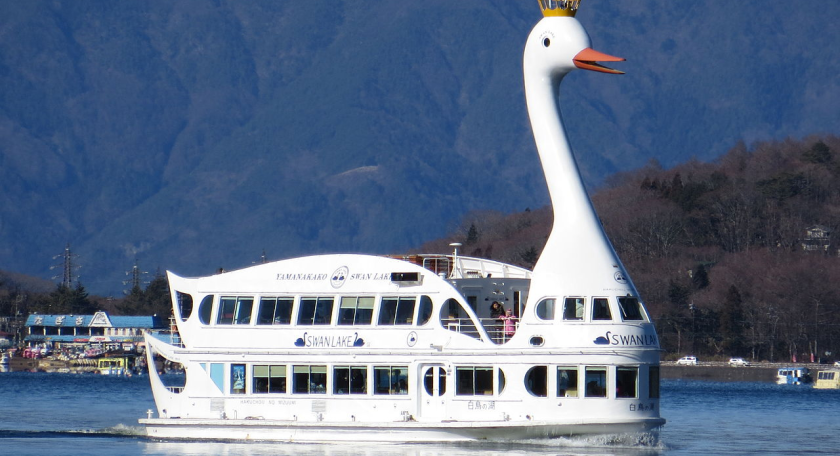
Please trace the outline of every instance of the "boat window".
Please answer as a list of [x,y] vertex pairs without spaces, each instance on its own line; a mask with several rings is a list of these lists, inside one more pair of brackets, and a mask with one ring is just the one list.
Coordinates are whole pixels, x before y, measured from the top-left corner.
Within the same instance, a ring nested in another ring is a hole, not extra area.
[[430,320],[433,312],[433,305],[430,297],[423,294],[420,299],[418,314],[418,326],[422,326],[427,324]]
[[294,298],[290,297],[265,297],[260,299],[260,304],[257,325],[286,325],[290,324]]
[[334,394],[342,395],[351,394],[367,394],[367,366],[334,366],[333,383],[333,388]]
[[301,298],[299,307],[297,325],[329,325],[331,322],[332,311],[334,302],[334,298],[330,297],[325,297],[317,298],[312,297],[308,298]]
[[320,366],[293,366],[293,392],[296,394],[326,394],[327,372],[327,367],[322,365]]
[[255,365],[253,368],[253,393],[257,394],[270,393],[287,393],[287,371],[285,365]]
[[534,396],[541,397],[547,397],[547,366],[534,366],[526,373],[525,380],[525,385],[528,392]]
[[616,371],[616,397],[621,398],[638,398],[638,367],[618,367]]
[[576,297],[565,298],[563,314],[563,320],[582,320],[584,313],[584,298]]
[[623,321],[635,321],[644,320],[644,319],[640,304],[637,298],[629,296],[618,297],[619,307]]
[[213,300],[214,300],[214,295],[208,295],[203,298],[201,303],[199,306],[199,319],[201,323],[205,325],[209,325],[211,320]]
[[245,364],[231,364],[231,394],[245,394]]
[[493,396],[493,371],[492,367],[460,366],[456,368],[456,395],[465,395],[472,396],[476,395],[485,396]]
[[593,301],[592,316],[592,320],[612,320],[608,299],[606,298],[594,298]]
[[375,297],[354,297],[346,296],[341,298],[338,320],[338,325],[368,325],[372,324],[373,312]]
[[449,319],[457,319],[467,315],[465,311],[463,311],[461,304],[457,300],[450,298],[446,302],[441,311],[442,315],[445,311]]
[[185,321],[191,316],[193,308],[193,300],[192,295],[176,291],[177,299],[179,307],[179,312],[181,321]]
[[234,324],[239,325],[250,324],[251,312],[254,300],[253,297],[222,297],[219,312],[217,319],[217,324],[224,325],[229,325]]
[[414,310],[416,301],[416,297],[383,297],[381,301],[378,323],[380,325],[411,325],[413,321]]
[[660,366],[649,366],[649,398],[654,399],[660,397]]
[[408,395],[407,366],[376,366],[374,369],[374,393],[378,395]]
[[574,398],[579,397],[578,390],[578,371],[577,367],[561,367],[563,366],[557,368],[557,397]]
[[[445,395],[446,389],[446,370],[442,367],[429,367],[424,374],[424,385],[426,393],[431,396],[441,396]],[[435,377],[435,373],[437,373],[437,393],[436,395],[434,386]]]
[[607,373],[605,367],[586,367],[585,372],[585,397],[606,397],[607,387]]
[[449,298],[441,308],[440,315],[440,322],[443,328],[475,338],[480,340],[480,333],[475,324],[461,303],[457,299]]
[[544,320],[554,320],[555,306],[555,299],[544,299],[538,303],[536,307],[536,314],[539,319]]
[[506,380],[504,372],[501,368],[498,368],[498,394],[500,394],[504,391],[506,384]]

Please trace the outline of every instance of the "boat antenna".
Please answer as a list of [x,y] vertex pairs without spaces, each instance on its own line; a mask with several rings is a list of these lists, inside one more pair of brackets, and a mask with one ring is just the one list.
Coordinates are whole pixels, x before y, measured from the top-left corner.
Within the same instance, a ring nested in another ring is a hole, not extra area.
[[[449,245],[454,248],[453,259],[453,266],[452,273],[450,278],[461,278],[460,269],[458,262],[458,247],[462,247],[462,243],[454,242],[456,243],[450,243]],[[457,270],[457,275],[456,273]]]

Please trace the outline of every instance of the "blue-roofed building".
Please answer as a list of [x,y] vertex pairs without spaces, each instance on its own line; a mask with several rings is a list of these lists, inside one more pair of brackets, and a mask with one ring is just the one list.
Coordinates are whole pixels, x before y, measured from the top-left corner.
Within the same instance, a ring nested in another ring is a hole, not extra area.
[[100,311],[92,315],[51,315],[33,314],[29,315],[25,323],[26,333],[24,340],[28,346],[41,345],[47,345],[57,348],[66,345],[84,345],[99,344],[108,345],[135,344],[143,340],[142,330],[158,331],[168,329],[166,321],[157,316],[110,316],[105,312]]

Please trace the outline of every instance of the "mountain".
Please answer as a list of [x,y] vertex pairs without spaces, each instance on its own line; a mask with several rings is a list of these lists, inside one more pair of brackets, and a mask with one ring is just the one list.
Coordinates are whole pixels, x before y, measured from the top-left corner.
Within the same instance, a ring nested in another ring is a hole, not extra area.
[[[147,270],[169,269],[186,276],[247,266],[264,252],[269,259],[331,251],[398,252],[445,235],[469,210],[517,211],[549,202],[525,110],[520,56],[526,35],[541,16],[534,1],[394,2],[323,0],[283,2],[183,0],[178,2],[38,1],[0,3],[0,236],[0,268],[47,278],[67,242],[78,256],[80,279],[91,293],[118,294],[135,260]],[[587,182],[596,187],[611,173],[638,168],[654,159],[667,168],[690,157],[711,161],[737,143],[838,131],[840,88],[835,77],[840,39],[827,20],[840,14],[840,4],[815,0],[790,3],[755,0],[677,2],[588,0],[578,15],[598,50],[628,58],[621,77],[578,71],[565,80],[561,95],[566,124]]]

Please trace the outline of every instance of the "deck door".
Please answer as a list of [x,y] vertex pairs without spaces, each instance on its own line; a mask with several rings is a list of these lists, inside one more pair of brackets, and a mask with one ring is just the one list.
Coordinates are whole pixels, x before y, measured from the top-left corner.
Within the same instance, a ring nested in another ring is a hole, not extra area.
[[445,419],[447,399],[452,396],[451,388],[448,387],[447,375],[448,369],[444,364],[436,363],[421,363],[417,372],[420,378],[418,382],[419,386],[418,391],[419,396],[418,419],[421,421],[432,421]]

